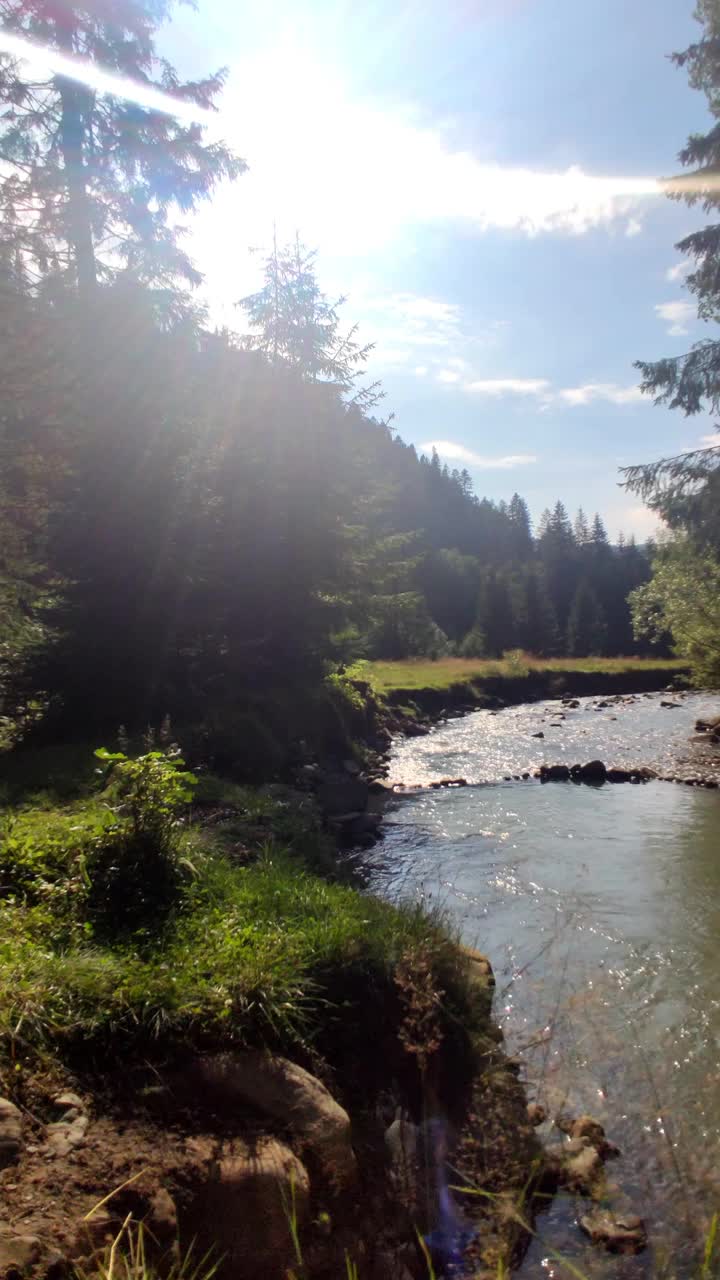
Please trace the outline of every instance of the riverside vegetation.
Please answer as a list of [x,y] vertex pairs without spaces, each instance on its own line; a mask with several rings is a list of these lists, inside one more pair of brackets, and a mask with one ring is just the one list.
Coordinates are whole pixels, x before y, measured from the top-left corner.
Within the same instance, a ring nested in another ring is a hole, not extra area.
[[[215,1264],[241,1273],[394,1276],[446,1263],[458,1239],[447,1190],[447,1152],[453,1150],[484,1227],[466,1243],[476,1270],[505,1268],[519,1253],[528,1226],[484,1203],[582,1176],[542,1161],[517,1077],[490,1018],[491,970],[481,957],[464,954],[441,917],[380,902],[361,891],[335,845],[371,840],[377,823],[359,800],[392,732],[411,725],[415,709],[383,704],[356,663],[376,662],[375,679],[393,692],[389,663],[426,660],[443,701],[445,672],[471,673],[487,659],[505,664],[482,676],[518,688],[546,681],[573,679],[660,679],[674,654],[704,679],[715,678],[716,602],[706,588],[718,556],[716,449],[626,476],[675,530],[670,548],[610,542],[601,517],[570,519],[561,501],[533,529],[522,497],[495,504],[475,495],[469,475],[417,454],[379,414],[381,389],[364,379],[369,352],[318,285],[313,255],[300,242],[268,251],[262,288],[240,301],[248,334],[214,330],[196,296],[200,278],[183,248],[176,213],[191,214],[224,182],[241,180],[246,163],[186,115],[214,109],[224,74],[184,84],[154,45],[171,4],[134,0],[106,6],[0,0],[4,27],[177,97],[183,112],[143,106],[57,73],[38,84],[15,55],[0,54],[2,232],[0,236],[0,675],[3,809],[0,836],[0,1101],[0,1268],[111,1274],[120,1251],[128,1266],[204,1275],[177,1257],[198,1233]],[[679,360],[643,366],[644,384],[690,412],[716,402],[717,343]],[[705,38],[682,58],[713,103],[719,10],[704,0]],[[688,283],[711,314],[717,237],[687,242],[701,266]],[[575,1152],[597,1178],[600,1140],[579,1132]],[[694,575],[680,615],[671,602],[689,557]],[[277,1099],[303,1097],[304,1129]],[[502,654],[531,646],[543,665]],[[152,1255],[133,1228],[146,1220]],[[695,139],[688,163],[706,154]]]

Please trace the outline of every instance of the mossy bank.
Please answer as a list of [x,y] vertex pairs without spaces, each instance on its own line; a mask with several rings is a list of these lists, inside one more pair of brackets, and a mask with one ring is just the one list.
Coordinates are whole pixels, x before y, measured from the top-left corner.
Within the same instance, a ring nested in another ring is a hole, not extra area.
[[[439,1195],[450,1153],[461,1152],[466,1177],[493,1193],[526,1186],[538,1155],[516,1071],[506,1060],[491,1015],[492,977],[489,965],[463,952],[439,915],[386,903],[362,892],[341,859],[313,792],[277,785],[257,789],[189,771],[171,744],[136,755],[72,751],[76,794],[71,792],[67,762],[60,795],[22,786],[16,765],[5,768],[13,802],[2,811],[0,868],[0,1130],[0,1272],[101,1271],[113,1240],[122,1253],[145,1250],[144,1271],[165,1267],[197,1236],[226,1274],[338,1276],[351,1262],[361,1276],[427,1275],[426,1250],[442,1237]],[[521,1248],[521,1236],[479,1201],[474,1210],[489,1222],[482,1236],[492,1265]],[[492,1146],[481,1140],[477,1116],[494,1115]],[[297,1107],[283,1106],[289,1088]],[[132,1234],[142,1219],[148,1235]],[[26,755],[21,773],[33,774]]]

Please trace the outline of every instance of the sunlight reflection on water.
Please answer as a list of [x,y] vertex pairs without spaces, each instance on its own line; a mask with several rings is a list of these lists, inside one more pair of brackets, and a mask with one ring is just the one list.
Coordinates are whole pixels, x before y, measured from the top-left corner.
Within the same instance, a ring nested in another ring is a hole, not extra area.
[[[609,1173],[647,1222],[655,1248],[639,1258],[610,1259],[585,1245],[575,1225],[576,1206],[561,1198],[540,1223],[544,1238],[588,1272],[616,1277],[657,1275],[663,1248],[672,1255],[672,1275],[692,1273],[692,1251],[720,1201],[720,799],[716,793],[658,783],[595,787],[530,782],[422,792],[390,804],[384,841],[366,856],[372,887],[389,896],[416,896],[447,911],[467,943],[489,954],[497,974],[496,1015],[504,1024],[510,1049],[523,1055],[531,1094],[556,1109],[597,1114],[624,1153]],[[481,712],[399,745],[392,759],[391,778],[424,782],[448,773],[480,782],[547,761],[601,759],[609,763],[668,763],[684,747],[695,718],[713,710],[713,702],[695,694],[678,710],[660,709],[658,696],[593,712],[586,701],[543,741],[528,736],[556,716],[557,703],[510,709],[495,716]],[[525,1275],[538,1274],[548,1250],[537,1241],[521,1268]]]

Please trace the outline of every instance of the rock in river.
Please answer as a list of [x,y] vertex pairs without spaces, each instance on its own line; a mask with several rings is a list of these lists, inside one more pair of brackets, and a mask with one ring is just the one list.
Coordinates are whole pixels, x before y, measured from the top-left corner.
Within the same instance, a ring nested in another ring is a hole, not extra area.
[[614,1217],[611,1212],[605,1209],[598,1209],[580,1218],[580,1226],[594,1243],[603,1245],[609,1252],[635,1254],[644,1249],[647,1243],[647,1232],[641,1219],[635,1215],[629,1215]]

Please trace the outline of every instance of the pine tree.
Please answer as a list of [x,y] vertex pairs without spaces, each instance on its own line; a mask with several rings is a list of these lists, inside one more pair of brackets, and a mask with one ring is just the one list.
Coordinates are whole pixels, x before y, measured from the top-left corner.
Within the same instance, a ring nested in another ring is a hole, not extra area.
[[527,504],[523,498],[516,492],[512,497],[508,506],[507,512],[511,527],[510,533],[511,555],[514,560],[525,561],[531,556],[533,544],[530,514]]
[[581,506],[577,512],[573,526],[575,541],[579,547],[585,546],[590,540],[590,530],[587,519]]
[[523,647],[530,652],[543,656],[552,656],[558,653],[560,648],[560,636],[557,617],[542,569],[532,566],[526,576],[526,604],[527,632]]
[[578,551],[566,509],[562,502],[558,501],[552,511],[541,522],[541,531],[538,540],[538,556],[543,567],[550,597],[562,632],[566,630],[569,612],[577,581],[578,571]]
[[181,122],[188,104],[210,111],[225,79],[223,71],[196,82],[182,83],[171,65],[156,53],[153,35],[170,10],[169,0],[118,0],[111,4],[74,4],[67,0],[0,0],[0,17],[4,28],[68,56],[86,61],[178,100],[178,115],[90,87],[90,83],[57,74],[40,82],[26,77],[23,61],[6,54],[0,56],[0,103],[5,104],[0,127],[0,158],[10,170],[2,185],[0,255],[33,284],[49,276],[73,283],[87,301],[98,283],[129,272],[134,280],[175,292],[179,283],[197,285],[200,277],[179,243],[180,231],[171,224],[174,212],[191,213],[222,178],[235,178],[246,166],[222,143],[204,143],[201,125]]
[[574,597],[568,620],[567,639],[567,653],[574,657],[597,656],[605,653],[606,637],[606,621],[604,612],[595,592],[585,579],[579,584]]
[[484,636],[486,656],[499,657],[507,649],[515,647],[516,637],[513,612],[508,578],[500,571],[490,570],[485,573],[480,588],[475,628]]
[[592,524],[590,536],[590,542],[594,549],[609,546],[609,542],[607,532],[603,521],[599,513],[595,513]]
[[249,340],[249,346],[260,351],[276,365],[281,364],[297,370],[310,382],[327,382],[335,386],[357,406],[369,410],[382,398],[379,381],[357,389],[356,384],[374,347],[373,343],[362,345],[357,340],[357,324],[344,334],[340,330],[339,309],[347,299],[341,297],[332,303],[319,287],[315,267],[316,253],[307,249],[296,236],[295,244],[279,247],[275,238],[272,250],[265,259],[263,287],[242,299],[238,305],[246,310],[251,327],[256,331]]

